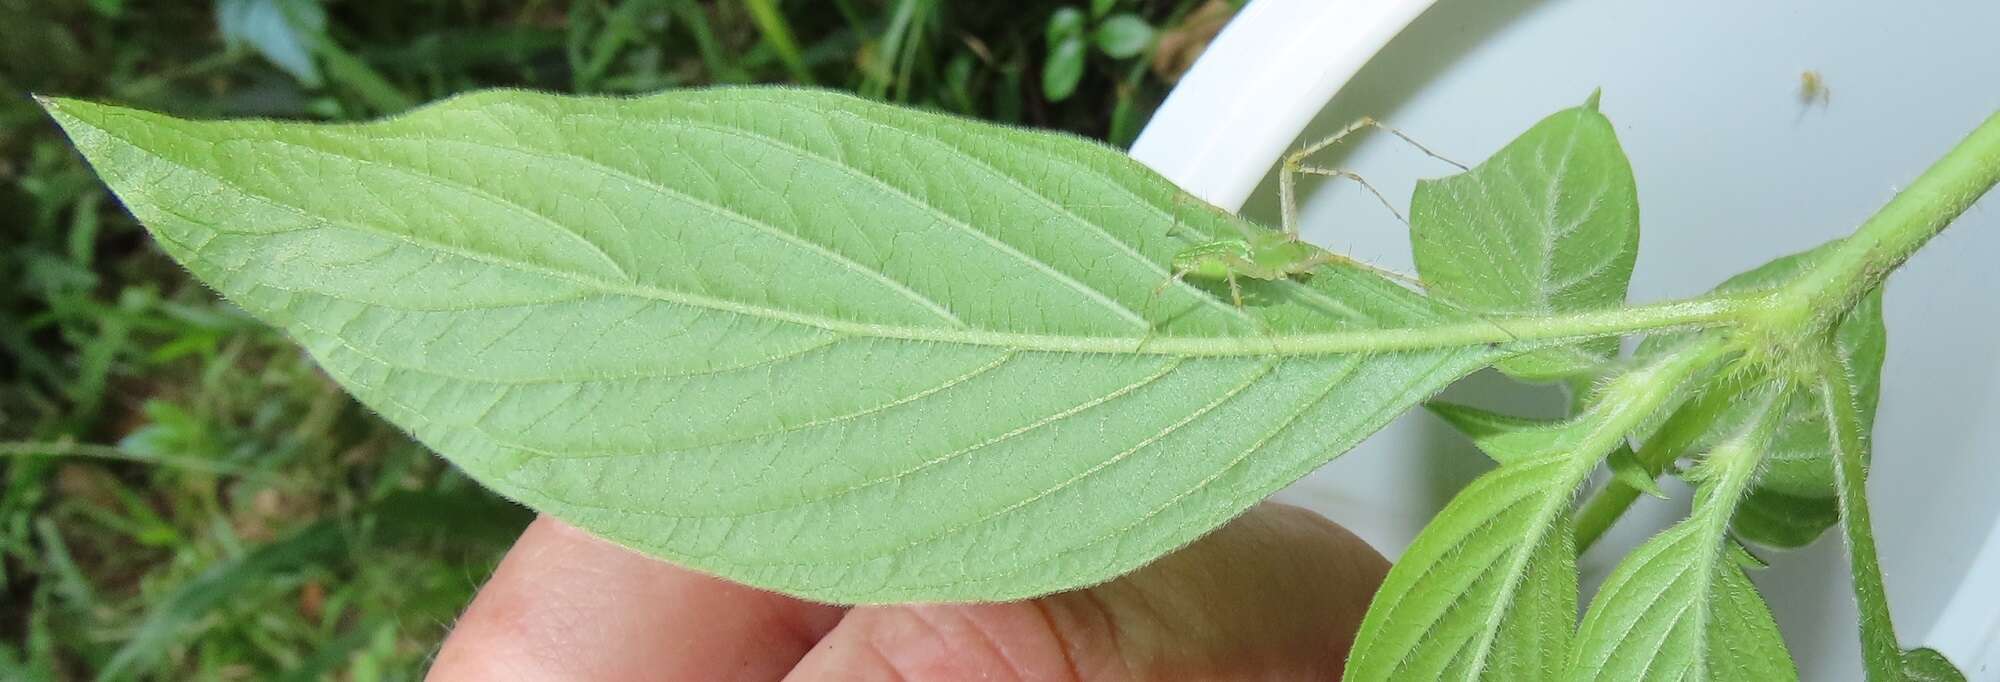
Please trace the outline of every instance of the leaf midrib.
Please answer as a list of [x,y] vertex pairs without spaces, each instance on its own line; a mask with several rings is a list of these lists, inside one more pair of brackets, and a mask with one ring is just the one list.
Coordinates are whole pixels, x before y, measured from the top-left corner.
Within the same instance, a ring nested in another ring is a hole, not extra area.
[[[1557,180],[1549,183],[1542,203],[1540,221],[1545,227],[1559,224],[1557,213],[1564,184],[1560,180],[1564,177],[1575,150],[1583,124],[1580,122],[1569,127],[1567,136],[1563,141],[1563,149],[1557,156],[1555,165],[1546,175]],[[1539,307],[1544,310],[1552,310],[1562,289],[1553,283],[1556,244],[1560,237],[1548,229],[1540,229],[1535,232],[1540,248],[1539,258],[1535,262],[1539,271],[1535,281]],[[1572,116],[1583,117],[1582,112],[1573,112]],[[1536,157],[1541,156],[1541,149],[1536,149]]]
[[[1529,518],[1534,525],[1546,527],[1545,517],[1551,517],[1552,499],[1563,497],[1548,495],[1532,486],[1523,486],[1524,494],[1498,508],[1453,542],[1443,555],[1456,555],[1468,544],[1478,540],[1480,535],[1514,509],[1525,504],[1541,504]],[[1466,638],[1454,655],[1477,643],[1482,647],[1490,640],[1489,633],[1496,630],[1510,608],[1506,598],[1513,587],[1511,583],[1498,593],[1480,632]],[[1483,575],[1489,573],[1492,566],[1508,558],[1510,565],[1518,565],[1508,557],[1515,554],[1532,555],[1534,546],[1546,532],[1545,527],[1543,532],[1512,549],[1499,552],[1472,573]],[[1517,475],[1524,475],[1529,468],[1555,467],[1559,474],[1575,467],[1564,466],[1571,457],[1564,453],[1511,464]],[[1456,594],[1452,601],[1427,620],[1418,631],[1427,632],[1462,604],[1462,597],[1476,585],[1476,579]],[[1392,679],[1415,661],[1414,655],[1421,647],[1417,642],[1403,648],[1401,654],[1387,666],[1388,676]],[[1444,566],[1447,561],[1436,561],[1427,566],[1412,579],[1413,586],[1429,581],[1430,574]],[[1383,622],[1391,622],[1403,604],[1397,603],[1384,613]],[[1481,666],[1475,665],[1467,668],[1476,675]]]
[[1595,463],[1594,459],[1568,454],[1556,456],[1563,461],[1555,487],[1565,493],[1548,495],[1535,519],[1540,531],[1523,546],[1510,561],[1507,570],[1503,575],[1518,576],[1505,584],[1496,596],[1494,609],[1475,637],[1474,660],[1467,670],[1473,675],[1467,679],[1477,679],[1493,649],[1492,643],[1506,619],[1514,610],[1513,597],[1526,573],[1528,564],[1536,554],[1535,549],[1548,539],[1550,531],[1560,531],[1558,521],[1568,510],[1569,502],[1574,490],[1588,475]]
[[[812,327],[844,335],[1066,353],[1149,354],[1201,357],[1300,355],[1421,350],[1516,341],[1518,336],[1488,321],[1461,322],[1423,327],[1380,327],[1362,330],[1283,335],[1190,337],[1186,336],[1094,336],[1001,332],[979,329],[946,329],[870,323],[807,314],[698,295],[635,282],[617,282],[427,240],[350,221],[318,217],[300,207],[249,190],[213,174],[146,151],[148,158],[236,189],[245,197],[300,216],[311,223],[339,226],[399,242],[414,247],[580,286],[608,295],[620,295]],[[75,118],[71,119],[142,151],[146,148]],[[265,233],[233,231],[207,226],[215,232],[254,236]]]

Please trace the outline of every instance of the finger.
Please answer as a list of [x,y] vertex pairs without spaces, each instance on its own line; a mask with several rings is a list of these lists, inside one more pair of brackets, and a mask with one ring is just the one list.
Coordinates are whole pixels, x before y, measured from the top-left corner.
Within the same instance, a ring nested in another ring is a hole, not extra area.
[[436,682],[507,680],[773,680],[781,678],[817,640],[840,619],[842,608],[812,604],[727,582],[653,560],[543,516],[525,531],[463,616],[445,644],[427,678]]
[[1337,679],[1356,629],[1389,563],[1361,539],[1309,511],[1268,502],[1193,544],[1129,576],[1094,588],[1019,603],[856,608],[804,658],[789,679],[924,680],[994,679],[1055,680]]

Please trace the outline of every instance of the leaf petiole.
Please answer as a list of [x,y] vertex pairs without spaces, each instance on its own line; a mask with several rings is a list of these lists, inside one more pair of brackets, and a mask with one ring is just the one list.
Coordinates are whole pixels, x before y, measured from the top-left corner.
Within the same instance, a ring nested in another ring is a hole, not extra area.
[[1853,389],[1844,367],[1828,354],[1821,354],[1817,359],[1816,396],[1834,435],[1832,463],[1837,484],[1841,525],[1848,550],[1851,575],[1857,605],[1862,655],[1867,678],[1876,682],[1913,679],[1911,667],[1915,665],[1933,675],[1942,672],[1957,679],[1964,679],[1947,661],[1927,661],[1922,659],[1941,657],[1925,649],[1905,653],[1896,634],[1877,553],[1866,492],[1868,435],[1862,432],[1860,415],[1853,403]]

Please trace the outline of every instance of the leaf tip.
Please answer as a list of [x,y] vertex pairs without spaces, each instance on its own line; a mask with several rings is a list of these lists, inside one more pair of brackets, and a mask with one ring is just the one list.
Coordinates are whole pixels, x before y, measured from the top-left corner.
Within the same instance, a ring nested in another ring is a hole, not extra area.
[[96,108],[101,106],[74,99],[36,94],[31,94],[32,99],[67,133],[74,137],[76,124],[83,121],[80,115],[85,113],[85,109]]
[[1729,556],[1735,564],[1746,571],[1767,569],[1770,565],[1766,560],[1753,552],[1739,541],[1732,540],[1729,544]]
[[1603,88],[1598,87],[1590,94],[1582,106],[1585,109],[1593,112],[1598,111]]
[[1659,499],[1670,499],[1667,493],[1660,488],[1656,480],[1656,474],[1648,470],[1638,459],[1634,451],[1629,446],[1622,446],[1607,455],[1607,463],[1615,479],[1638,491]]
[[66,119],[73,118],[69,110],[77,101],[64,98],[45,95],[38,93],[31,93],[30,97],[44,112],[61,124],[65,124]]
[[1421,404],[1427,411],[1461,432],[1471,437],[1487,432],[1486,423],[1491,419],[1481,419],[1491,414],[1469,406],[1438,400],[1431,400]]

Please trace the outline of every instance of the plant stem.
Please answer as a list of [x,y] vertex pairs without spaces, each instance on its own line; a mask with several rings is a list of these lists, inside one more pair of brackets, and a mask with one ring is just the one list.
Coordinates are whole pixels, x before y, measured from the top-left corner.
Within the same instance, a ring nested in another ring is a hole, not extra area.
[[1824,261],[1785,289],[1801,309],[1817,317],[1814,327],[1799,331],[1821,332],[1829,328],[1866,293],[1878,287],[1886,277],[2000,181],[2000,111],[1983,122],[1859,228]]
[[1861,432],[1861,421],[1853,399],[1853,390],[1844,368],[1831,358],[1823,357],[1818,364],[1817,391],[1826,420],[1832,431],[1832,462],[1837,486],[1841,523],[1849,553],[1853,588],[1858,605],[1860,635],[1865,669],[1870,680],[1902,680],[1902,650],[1895,633],[1877,553],[1866,495],[1866,463],[1867,435]]
[[[1638,448],[1636,455],[1639,465],[1656,478],[1680,455],[1689,451],[1725,411],[1745,397],[1743,393],[1755,387],[1755,383],[1738,381],[1708,390],[1677,407],[1668,419]],[[1586,502],[1579,513],[1576,533],[1579,554],[1588,549],[1636,500],[1640,491],[1614,478]]]
[[[1601,460],[1601,455],[1623,445],[1624,439],[1644,418],[1659,409],[1673,397],[1678,386],[1701,368],[1713,362],[1728,350],[1723,340],[1712,335],[1704,335],[1692,344],[1679,349],[1651,365],[1620,377],[1608,387],[1596,410],[1609,410],[1611,428],[1599,430],[1609,439],[1602,442],[1585,441],[1575,447],[1577,455],[1591,455],[1579,460],[1584,466],[1571,486],[1578,485]],[[1575,553],[1581,555],[1617,518],[1639,493],[1636,489],[1613,480],[1613,485],[1602,492],[1575,519],[1575,526],[1572,532],[1576,542]],[[1630,494],[1621,503],[1603,502],[1621,490]]]
[[1590,497],[1576,516],[1575,539],[1578,555],[1588,550],[1622,515],[1638,498],[1641,491],[1614,479]]
[[[1780,321],[1804,327],[1779,330],[1790,338],[1817,338],[1830,329],[1865,294],[1880,286],[1885,278],[2000,181],[2000,112],[1995,112],[1860,227],[1818,266],[1796,278],[1772,299],[1803,316]],[[1636,500],[1640,491],[1614,480],[1587,500],[1578,514],[1577,537],[1579,552],[1588,549]],[[1641,451],[1641,462],[1654,465],[1645,455],[1650,448]],[[1873,566],[1871,537],[1869,566]]]
[[[1739,323],[1747,315],[1770,306],[1765,297],[1711,296],[1700,298],[1595,311],[1551,314],[1535,317],[1482,319],[1427,326],[1390,327],[1261,337],[1059,337],[924,329],[922,339],[1010,346],[1024,349],[1075,352],[1146,353],[1199,356],[1240,355],[1304,355],[1361,352],[1386,352],[1489,345],[1532,351],[1538,342],[1558,342],[1623,335],[1645,331],[1725,326]],[[896,336],[889,330],[876,328],[874,336]]]
[[1700,484],[1695,495],[1694,514],[1707,516],[1705,522],[1712,525],[1706,533],[1715,538],[1718,551],[1731,519],[1747,487],[1756,474],[1782,421],[1783,399],[1790,387],[1780,385],[1766,390],[1747,424],[1740,428],[1739,432],[1711,449],[1698,467],[1704,467],[1707,475],[1694,477]]

